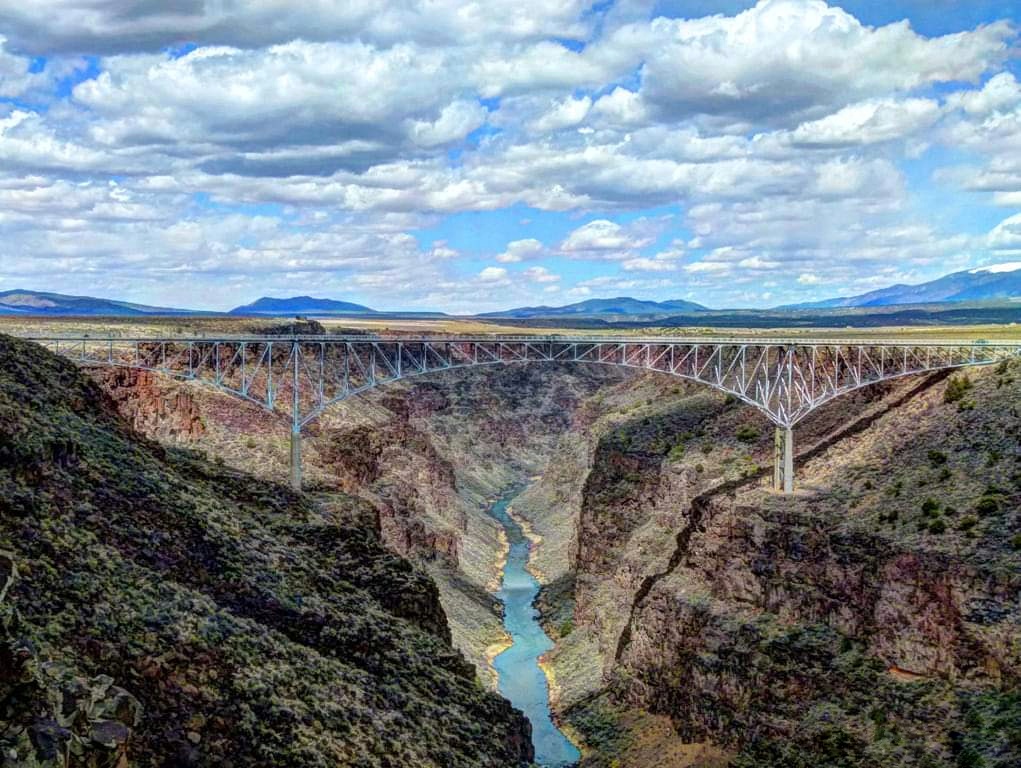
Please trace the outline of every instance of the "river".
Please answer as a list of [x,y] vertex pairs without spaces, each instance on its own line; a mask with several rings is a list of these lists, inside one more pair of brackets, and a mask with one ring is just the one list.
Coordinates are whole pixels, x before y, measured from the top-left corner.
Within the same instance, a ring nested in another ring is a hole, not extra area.
[[540,625],[533,604],[541,586],[526,568],[530,554],[530,543],[517,523],[507,514],[507,508],[519,490],[503,496],[492,505],[489,513],[502,524],[508,538],[509,550],[503,574],[502,585],[496,596],[504,603],[504,624],[512,640],[512,645],[493,660],[500,692],[531,721],[536,764],[549,768],[561,768],[574,765],[580,758],[580,752],[553,723],[551,717],[547,679],[538,664],[538,658],[545,652],[553,648],[553,644]]

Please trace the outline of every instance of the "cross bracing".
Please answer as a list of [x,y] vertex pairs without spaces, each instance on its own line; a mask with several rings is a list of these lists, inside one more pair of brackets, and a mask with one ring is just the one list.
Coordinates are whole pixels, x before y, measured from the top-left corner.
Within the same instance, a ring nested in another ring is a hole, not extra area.
[[343,337],[339,336],[140,338],[84,335],[39,337],[34,340],[84,365],[118,366],[153,371],[180,379],[199,381],[270,410],[287,410],[296,442],[303,427],[320,416],[330,406],[378,386],[421,375],[458,368],[543,362],[602,364],[654,371],[707,385],[735,397],[763,412],[786,435],[785,486],[790,488],[792,428],[816,408],[854,389],[904,376],[960,367],[987,365],[1021,355],[1021,342],[773,339],[576,337],[552,336],[478,336],[419,338]]

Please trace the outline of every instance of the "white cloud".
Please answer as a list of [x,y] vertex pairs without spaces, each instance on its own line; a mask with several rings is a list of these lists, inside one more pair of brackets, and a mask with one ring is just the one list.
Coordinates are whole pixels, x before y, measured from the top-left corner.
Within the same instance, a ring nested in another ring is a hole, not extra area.
[[559,101],[554,101],[546,112],[530,123],[530,127],[534,132],[543,133],[560,130],[566,128],[576,126],[584,120],[592,106],[592,99],[587,96],[577,99],[571,96]]
[[495,257],[497,261],[503,263],[514,263],[541,257],[547,253],[544,245],[540,241],[530,238],[513,241],[507,244],[505,251]]
[[531,281],[537,283],[555,283],[561,280],[560,276],[550,272],[547,268],[540,266],[535,266],[524,270],[523,274]]
[[309,0],[298,5],[286,0],[247,0],[240,2],[204,0],[182,3],[83,3],[72,0],[0,0],[0,15],[15,47],[32,53],[158,51],[186,40],[205,45],[226,45],[258,48],[299,38],[312,41],[358,38],[384,44],[410,40],[437,45],[498,40],[525,40],[554,35],[566,39],[583,37],[590,27],[580,17],[590,3],[583,0],[396,0],[383,4],[369,0]]
[[614,34],[620,46],[643,46],[649,53],[643,70],[641,94],[650,106],[662,114],[674,117],[701,113],[739,120],[767,121],[774,124],[817,117],[849,103],[938,82],[974,81],[1006,60],[1013,31],[1009,23],[992,24],[972,31],[930,39],[915,33],[906,21],[877,28],[866,27],[845,11],[816,0],[761,0],[755,7],[731,17],[719,15],[695,20],[656,20],[650,25],[632,24]]
[[988,240],[991,247],[995,249],[1021,249],[1021,213],[1019,213],[1007,218],[998,224],[989,234]]
[[821,119],[801,124],[789,134],[789,141],[796,146],[817,147],[839,147],[870,144],[904,138],[918,131],[931,127],[940,116],[940,106],[935,100],[914,98],[901,100],[885,98],[856,103],[843,108],[837,112]]
[[508,272],[505,268],[499,267],[494,267],[490,266],[485,268],[480,271],[478,276],[481,281],[489,283],[505,282],[508,276]]
[[[1017,208],[1021,197],[1021,85],[1003,68],[1015,32],[1005,22],[929,39],[902,23],[873,28],[818,0],[763,0],[743,13],[691,19],[649,18],[650,3],[594,7],[588,0],[398,1],[386,4],[313,0],[282,14],[283,0],[134,4],[0,0],[6,40],[0,43],[0,95],[20,101],[0,108],[0,250],[5,278],[112,275],[123,286],[154,286],[171,275],[218,275],[255,289],[261,281],[314,279],[325,286],[357,286],[369,297],[468,305],[530,299],[539,290],[668,291],[678,276],[707,295],[751,297],[865,280],[922,274],[991,260],[989,251],[1017,248],[1013,216],[982,238],[944,231],[941,214],[914,206],[917,178],[904,175],[901,164],[936,147],[960,148],[969,154],[937,169],[934,179],[984,193],[974,198]],[[500,265],[529,263],[523,271],[463,266],[479,252],[440,241],[420,246],[415,231],[435,232],[449,214],[501,211],[516,206],[507,216],[575,228],[559,240],[518,237],[492,258]],[[559,257],[594,263],[613,277],[583,285],[549,267]],[[97,77],[65,52],[101,52]],[[55,84],[67,75],[76,85],[71,98],[58,97]],[[201,46],[188,54],[166,52],[183,39]],[[46,65],[33,64],[25,52],[45,53]]]

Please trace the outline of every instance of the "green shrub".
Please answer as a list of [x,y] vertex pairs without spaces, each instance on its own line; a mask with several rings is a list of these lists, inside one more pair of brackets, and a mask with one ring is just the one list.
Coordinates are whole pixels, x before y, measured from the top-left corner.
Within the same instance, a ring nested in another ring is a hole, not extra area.
[[747,443],[753,442],[759,439],[760,435],[759,429],[751,425],[742,425],[736,432],[735,436],[739,441]]
[[958,523],[957,528],[960,531],[970,531],[979,523],[979,519],[973,515],[966,516]]
[[930,523],[928,527],[929,532],[936,535],[942,534],[946,531],[947,527],[944,521],[938,518]]
[[681,460],[684,456],[685,452],[685,448],[681,443],[672,447],[669,452],[668,457],[669,461],[677,461]]
[[562,622],[559,628],[559,634],[561,638],[565,638],[571,634],[573,630],[573,622],[570,618]]
[[944,395],[944,403],[953,403],[962,401],[965,395],[974,386],[967,374],[951,377],[948,383]]
[[1013,536],[1011,540],[1011,545],[1013,549],[1017,551],[1021,551],[1021,532]]
[[979,516],[984,516],[996,513],[999,509],[999,502],[997,498],[990,496],[983,496],[976,505],[975,511]]
[[931,498],[926,498],[921,507],[923,514],[928,517],[934,517],[940,508],[940,503]]
[[937,450],[930,450],[928,453],[928,457],[930,464],[934,467],[946,464],[947,462],[947,455],[941,451]]

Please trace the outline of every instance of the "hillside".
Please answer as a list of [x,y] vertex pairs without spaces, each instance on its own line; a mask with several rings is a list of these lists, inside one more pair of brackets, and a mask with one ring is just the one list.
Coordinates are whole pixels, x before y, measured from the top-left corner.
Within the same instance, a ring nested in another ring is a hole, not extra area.
[[370,509],[340,493],[311,499],[205,460],[202,455],[165,449],[139,438],[121,421],[107,397],[71,365],[30,344],[0,337],[0,743],[5,759],[28,765],[68,764],[57,755],[75,754],[74,765],[241,765],[364,766],[513,766],[531,758],[527,723],[505,701],[482,690],[470,665],[454,650],[435,586],[427,577],[381,546]]
[[149,315],[188,315],[205,313],[191,310],[149,306],[114,300],[27,290],[16,289],[0,292],[0,314],[23,314],[61,316],[123,316],[127,317]]

